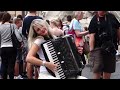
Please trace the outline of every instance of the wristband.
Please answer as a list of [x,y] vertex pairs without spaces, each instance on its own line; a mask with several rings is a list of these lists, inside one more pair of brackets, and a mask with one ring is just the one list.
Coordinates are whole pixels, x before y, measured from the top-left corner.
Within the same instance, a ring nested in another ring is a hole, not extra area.
[[43,61],[42,64],[42,66],[45,66],[46,61]]

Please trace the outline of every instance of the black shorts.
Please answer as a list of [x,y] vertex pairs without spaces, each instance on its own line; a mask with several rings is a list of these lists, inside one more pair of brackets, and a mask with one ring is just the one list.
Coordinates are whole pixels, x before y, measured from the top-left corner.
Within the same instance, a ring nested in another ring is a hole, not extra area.
[[90,52],[90,56],[89,61],[90,62],[92,67],[92,71],[95,73],[101,72],[114,73],[115,72],[116,64],[116,59],[115,55],[113,55],[107,52],[106,51],[99,48],[98,48],[94,49],[94,50]]

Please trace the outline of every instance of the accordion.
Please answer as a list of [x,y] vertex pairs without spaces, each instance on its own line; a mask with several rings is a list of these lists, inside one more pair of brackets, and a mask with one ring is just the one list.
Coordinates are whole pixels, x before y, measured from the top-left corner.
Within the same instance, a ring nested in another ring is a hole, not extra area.
[[79,55],[73,39],[71,36],[67,35],[65,35],[65,36],[57,38],[58,39],[52,39],[45,42],[41,44],[41,47],[43,51],[45,58],[47,61],[51,61],[58,65],[57,70],[55,73],[55,76],[58,78],[62,79],[66,79],[74,77],[77,77],[78,73],[82,70],[82,66],[81,59],[80,55]]

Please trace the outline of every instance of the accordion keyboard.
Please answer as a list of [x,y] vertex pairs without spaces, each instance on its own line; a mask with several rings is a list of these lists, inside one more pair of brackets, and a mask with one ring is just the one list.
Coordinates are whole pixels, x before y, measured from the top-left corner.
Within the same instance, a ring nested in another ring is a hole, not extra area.
[[[47,43],[43,45],[48,56],[49,61],[52,62],[53,62],[58,65],[57,68],[57,72],[55,72],[56,77],[58,78],[65,79],[65,76],[62,69],[60,65],[60,63],[57,56],[54,48],[51,41],[47,42]],[[58,52],[58,54],[59,54],[59,53]],[[62,63],[62,62],[61,61],[61,63]]]

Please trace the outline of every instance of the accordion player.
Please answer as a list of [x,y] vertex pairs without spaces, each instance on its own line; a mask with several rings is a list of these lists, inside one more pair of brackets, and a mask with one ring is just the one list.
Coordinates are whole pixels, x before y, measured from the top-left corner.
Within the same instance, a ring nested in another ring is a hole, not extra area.
[[41,44],[41,47],[43,51],[45,58],[47,61],[51,61],[58,65],[57,68],[57,70],[54,75],[55,76],[58,78],[63,79],[75,78],[77,77],[79,72],[82,70],[82,66],[81,59],[80,55],[79,55],[73,39],[70,35],[65,35],[65,36],[57,38],[58,39],[52,39],[45,42]]

